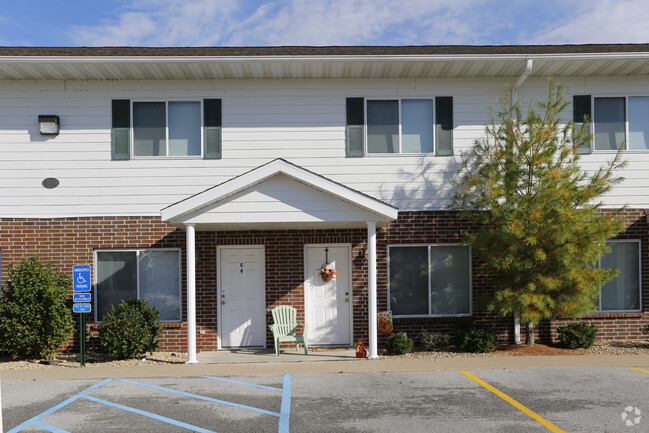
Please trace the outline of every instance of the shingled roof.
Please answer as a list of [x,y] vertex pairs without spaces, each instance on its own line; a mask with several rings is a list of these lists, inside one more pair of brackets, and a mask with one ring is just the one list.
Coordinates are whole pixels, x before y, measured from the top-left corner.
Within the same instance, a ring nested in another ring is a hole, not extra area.
[[262,47],[7,47],[0,47],[0,57],[44,56],[63,57],[166,57],[239,57],[290,56],[402,56],[507,55],[579,54],[632,53],[649,52],[649,44],[587,44],[585,45],[456,45],[420,46],[284,46]]

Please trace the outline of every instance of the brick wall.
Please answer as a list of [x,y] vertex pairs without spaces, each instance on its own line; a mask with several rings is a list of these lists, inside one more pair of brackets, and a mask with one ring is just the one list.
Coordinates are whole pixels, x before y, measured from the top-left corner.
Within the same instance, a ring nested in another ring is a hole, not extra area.
[[[270,310],[276,305],[289,304],[298,308],[298,320],[304,321],[304,244],[352,244],[352,274],[354,339],[368,338],[367,256],[367,234],[365,229],[327,230],[196,232],[197,350],[214,350],[217,346],[217,245],[264,245],[266,260],[266,323],[271,324]],[[70,272],[74,264],[94,264],[94,250],[116,248],[183,248],[183,312],[186,312],[185,275],[185,232],[162,223],[158,217],[89,217],[85,218],[35,219],[0,219],[1,278],[3,285],[7,277],[7,265],[36,254],[43,260],[51,262],[62,271]],[[398,220],[377,231],[377,263],[378,311],[386,310],[388,302],[387,245],[408,244],[459,243],[462,232],[471,228],[455,212],[437,211],[433,212],[401,212]],[[643,313],[591,314],[584,318],[600,328],[599,338],[640,338],[638,328],[649,321],[646,307],[649,303],[649,289],[643,292]],[[649,228],[643,210],[626,210],[623,214],[627,221],[627,229],[619,239],[640,239],[642,243],[642,287],[649,287]],[[418,336],[422,329],[435,332],[450,332],[461,318],[438,318],[394,319],[395,331],[407,331],[410,336]],[[164,323],[165,330],[161,342],[165,350],[186,351],[186,323]],[[495,319],[474,306],[473,320],[494,327],[500,341],[511,341],[513,337],[512,320]],[[474,259],[472,265],[473,299],[488,291],[488,279],[481,264]],[[543,342],[556,338],[556,327],[567,321],[561,319],[539,325],[538,336]],[[97,331],[89,323],[90,343],[96,343]],[[267,329],[266,339],[268,347],[272,347],[272,337]],[[69,343],[74,348],[78,342]]]

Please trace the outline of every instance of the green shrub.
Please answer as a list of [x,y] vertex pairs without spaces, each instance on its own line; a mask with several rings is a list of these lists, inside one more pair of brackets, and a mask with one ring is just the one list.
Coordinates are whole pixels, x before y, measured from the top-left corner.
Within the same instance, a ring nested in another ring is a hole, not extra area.
[[428,332],[422,329],[422,333],[419,339],[423,349],[427,351],[431,351],[443,349],[449,347],[451,343],[451,339],[449,334],[438,332]]
[[597,328],[593,325],[583,322],[575,322],[557,328],[561,345],[569,349],[585,348],[589,348],[594,344],[597,333]]
[[0,296],[0,349],[13,358],[19,357],[52,359],[57,348],[65,343],[73,332],[73,319],[71,310],[66,303],[66,296],[71,286],[71,276],[60,272],[49,263],[41,263],[36,255],[28,259],[22,259],[18,266],[7,265],[8,280]]
[[496,338],[493,329],[488,327],[467,322],[462,322],[455,327],[454,344],[462,351],[477,353],[489,353],[495,351],[496,347]]
[[392,334],[388,337],[385,344],[387,353],[390,355],[399,355],[412,352],[414,348],[414,341],[408,338],[407,335],[402,332]]
[[100,328],[99,340],[102,346],[110,353],[122,359],[133,358],[148,352],[155,351],[159,346],[158,339],[161,335],[163,329],[159,322],[160,316],[158,307],[150,307],[145,300],[124,299],[118,306],[113,306],[111,311],[103,316],[103,322]]

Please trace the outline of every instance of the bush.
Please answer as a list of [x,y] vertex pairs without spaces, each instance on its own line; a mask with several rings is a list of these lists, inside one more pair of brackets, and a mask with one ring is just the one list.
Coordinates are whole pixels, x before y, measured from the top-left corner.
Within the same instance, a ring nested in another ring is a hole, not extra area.
[[161,335],[163,329],[159,322],[160,316],[158,308],[149,306],[145,300],[124,299],[118,306],[113,306],[111,312],[104,315],[99,337],[101,345],[110,353],[122,359],[133,358],[148,352],[154,352],[159,346],[158,339]]
[[412,352],[414,348],[414,341],[410,339],[404,333],[400,332],[392,334],[388,337],[385,344],[387,353],[390,355],[399,355]]
[[432,332],[430,333],[422,329],[422,333],[419,339],[422,346],[424,350],[429,351],[437,350],[442,349],[449,347],[451,343],[451,339],[449,335],[445,333],[437,332],[438,333]]
[[456,326],[454,337],[454,343],[462,351],[477,353],[489,353],[495,351],[496,347],[496,338],[493,329],[488,327],[467,322],[463,322]]
[[561,345],[568,349],[589,348],[594,344],[597,333],[597,328],[593,325],[583,322],[577,322],[575,323],[571,323],[557,328]]
[[71,286],[71,276],[60,272],[49,263],[41,263],[36,255],[28,259],[22,259],[19,265],[15,267],[10,263],[7,268],[8,278],[5,289],[0,294],[0,346],[3,352],[14,358],[20,357],[52,359],[57,348],[65,343],[73,332],[73,319],[71,309],[66,303],[66,296]]

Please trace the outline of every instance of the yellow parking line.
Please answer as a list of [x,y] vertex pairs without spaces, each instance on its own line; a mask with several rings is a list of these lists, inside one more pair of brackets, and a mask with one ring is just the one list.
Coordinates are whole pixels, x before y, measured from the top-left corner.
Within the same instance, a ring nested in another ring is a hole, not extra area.
[[645,370],[640,368],[634,367],[630,367],[630,368],[643,372],[647,374],[649,374],[649,371],[647,370]]
[[504,393],[495,388],[476,376],[465,370],[459,370],[464,374],[485,388],[498,396],[515,407],[541,424],[553,432],[558,433],[565,433],[565,431],[559,428],[536,413]]

